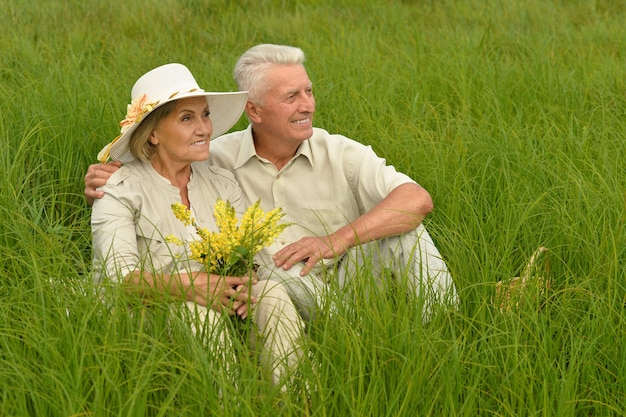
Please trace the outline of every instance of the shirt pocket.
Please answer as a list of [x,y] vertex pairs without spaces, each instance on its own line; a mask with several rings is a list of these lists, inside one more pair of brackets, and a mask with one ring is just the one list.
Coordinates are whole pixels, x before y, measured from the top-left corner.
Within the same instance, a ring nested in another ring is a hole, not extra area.
[[175,243],[166,241],[167,236],[173,233],[159,222],[155,222],[150,219],[144,218],[140,218],[136,224],[137,245],[139,250],[140,266],[143,270],[151,272],[170,273],[176,270],[184,270],[180,266],[185,260],[185,255],[184,247],[179,246]]

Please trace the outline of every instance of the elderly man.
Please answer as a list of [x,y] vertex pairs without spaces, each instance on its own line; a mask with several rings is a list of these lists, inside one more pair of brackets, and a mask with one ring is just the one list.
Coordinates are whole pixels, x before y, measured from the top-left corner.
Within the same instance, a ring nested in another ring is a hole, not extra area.
[[[234,75],[240,91],[250,91],[245,110],[251,125],[245,130],[231,133],[212,141],[210,163],[231,170],[240,184],[243,192],[250,202],[260,199],[264,210],[280,207],[286,212],[285,220],[293,223],[272,246],[266,248],[258,255],[259,277],[277,279],[285,283],[289,293],[304,319],[310,319],[320,303],[328,277],[336,277],[343,288],[355,277],[356,269],[366,261],[371,263],[375,277],[383,268],[391,270],[397,277],[407,277],[424,308],[425,318],[429,317],[433,307],[438,304],[448,305],[456,302],[456,291],[446,265],[428,233],[421,223],[434,206],[429,193],[410,178],[391,167],[369,147],[347,138],[313,127],[315,104],[311,81],[303,64],[305,59],[302,49],[288,46],[263,44],[252,48],[242,55],[235,66]],[[102,193],[95,188],[105,183],[110,171],[117,169],[115,165],[91,165],[85,178],[87,200],[101,197]]]

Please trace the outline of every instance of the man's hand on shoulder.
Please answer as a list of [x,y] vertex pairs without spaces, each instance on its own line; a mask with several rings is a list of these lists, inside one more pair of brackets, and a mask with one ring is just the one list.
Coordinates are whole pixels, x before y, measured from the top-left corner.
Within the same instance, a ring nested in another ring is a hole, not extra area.
[[97,188],[105,185],[110,176],[121,167],[121,162],[111,162],[106,164],[99,163],[90,165],[84,178],[85,188],[84,192],[87,203],[91,206],[95,200],[104,197],[104,191],[98,191]]

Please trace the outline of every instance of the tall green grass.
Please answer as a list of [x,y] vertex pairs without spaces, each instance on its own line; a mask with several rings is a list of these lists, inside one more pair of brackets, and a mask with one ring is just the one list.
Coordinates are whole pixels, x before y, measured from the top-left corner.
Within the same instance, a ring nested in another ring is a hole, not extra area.
[[[624,173],[626,122],[626,4],[622,1],[459,1],[239,1],[164,0],[159,2],[8,0],[0,4],[3,25],[0,46],[0,415],[273,415],[498,415],[624,415],[626,400],[625,320],[626,180]],[[402,285],[364,295],[373,277],[366,270],[356,279],[363,284],[353,297],[331,296],[340,302],[337,310],[326,309],[310,326],[299,384],[305,389],[283,394],[270,384],[246,345],[238,346],[239,363],[228,370],[158,304],[132,316],[124,306],[135,301],[118,294],[104,306],[91,290],[89,210],[82,197],[84,172],[100,148],[116,135],[134,79],[154,66],[174,61],[188,65],[204,87],[218,91],[236,89],[230,73],[240,53],[260,42],[294,44],[304,49],[318,104],[316,125],[366,143],[431,192],[436,207],[426,223],[452,271],[462,299],[458,311],[443,313],[423,325],[415,300],[403,298]],[[550,288],[538,302],[527,303],[516,312],[502,314],[491,302],[496,282],[519,275],[535,248],[548,247]]]

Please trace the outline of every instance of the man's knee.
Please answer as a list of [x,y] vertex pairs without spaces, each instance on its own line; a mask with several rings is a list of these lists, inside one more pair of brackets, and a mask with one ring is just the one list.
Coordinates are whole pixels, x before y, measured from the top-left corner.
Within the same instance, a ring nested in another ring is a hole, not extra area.
[[275,268],[263,268],[259,269],[258,274],[261,280],[269,280],[279,282],[283,287],[291,299],[303,320],[309,321],[314,317],[315,313],[319,306],[323,291],[323,282],[315,275],[310,273],[302,277],[299,274],[301,269],[296,266],[287,271]]

